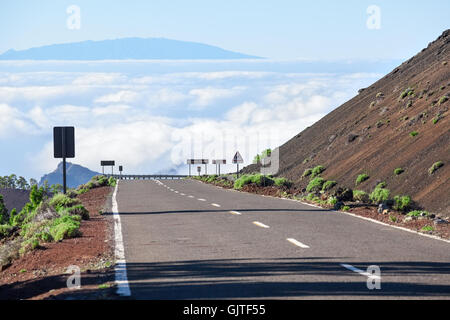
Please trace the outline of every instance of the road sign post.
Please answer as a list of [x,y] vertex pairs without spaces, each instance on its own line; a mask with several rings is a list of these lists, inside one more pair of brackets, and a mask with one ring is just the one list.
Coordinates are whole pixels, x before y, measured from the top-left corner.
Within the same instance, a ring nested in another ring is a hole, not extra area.
[[237,164],[237,177],[239,180],[239,163],[243,163],[243,159],[239,152],[240,151],[237,151],[233,158],[232,162],[233,164]]
[[[187,159],[187,163],[189,166],[189,176],[191,176],[191,165],[194,164],[204,164],[205,166],[205,172],[207,175],[207,165],[209,162],[209,160],[207,159]],[[198,168],[197,169],[198,171]]]
[[100,164],[102,167],[102,173],[104,176],[104,167],[107,166],[111,166],[112,168],[112,176],[113,174],[113,169],[115,165],[115,161],[113,160],[102,160]]
[[66,158],[75,158],[75,136],[74,127],[53,127],[54,149],[54,158],[63,158],[63,191],[65,195],[67,191],[66,161]]
[[226,164],[226,160],[224,159],[215,159],[217,160],[212,160],[212,164],[215,164],[216,166],[216,174],[220,175],[220,165],[222,164]]

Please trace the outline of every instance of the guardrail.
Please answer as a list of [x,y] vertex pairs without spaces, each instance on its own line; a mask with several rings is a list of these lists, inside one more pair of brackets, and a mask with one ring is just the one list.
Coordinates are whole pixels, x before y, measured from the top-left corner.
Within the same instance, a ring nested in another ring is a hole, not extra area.
[[165,180],[172,179],[170,180],[178,179],[182,179],[188,177],[187,175],[163,175],[165,174],[157,175],[121,175],[115,174],[113,175],[109,174],[105,174],[106,177],[112,177],[116,179],[125,180]]

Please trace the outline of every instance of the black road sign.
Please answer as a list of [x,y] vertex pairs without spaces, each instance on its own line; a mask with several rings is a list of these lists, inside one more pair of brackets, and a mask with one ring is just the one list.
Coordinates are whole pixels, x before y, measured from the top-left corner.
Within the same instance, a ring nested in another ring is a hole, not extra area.
[[101,166],[115,166],[115,161],[111,160],[112,161],[108,160],[104,160],[106,161],[101,161]]
[[75,158],[75,140],[74,127],[53,127],[54,147],[54,158]]
[[123,170],[123,166],[119,166],[119,172],[122,172]]

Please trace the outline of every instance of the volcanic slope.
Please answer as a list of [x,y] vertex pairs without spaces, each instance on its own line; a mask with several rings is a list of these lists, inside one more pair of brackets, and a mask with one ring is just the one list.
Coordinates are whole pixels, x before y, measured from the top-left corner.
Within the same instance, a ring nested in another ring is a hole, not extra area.
[[[301,178],[305,169],[320,165],[326,168],[322,175],[325,179],[338,181],[338,185],[370,192],[378,182],[385,181],[392,195],[409,195],[420,206],[431,211],[446,214],[450,214],[450,116],[448,111],[450,104],[450,30],[447,30],[436,40],[418,54],[369,87],[361,90],[357,96],[336,109],[280,147],[280,170],[278,175],[286,177],[296,182],[301,186],[306,186],[309,179]],[[363,173],[368,174],[371,178],[355,187],[356,176]],[[438,161],[444,165],[430,174],[429,170]],[[393,172],[398,167],[405,171],[398,175]]]

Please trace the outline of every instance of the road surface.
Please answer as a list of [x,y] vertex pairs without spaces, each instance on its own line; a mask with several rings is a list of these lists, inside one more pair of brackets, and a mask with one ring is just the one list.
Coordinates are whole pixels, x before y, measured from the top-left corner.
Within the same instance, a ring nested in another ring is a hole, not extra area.
[[[440,241],[340,213],[317,208],[297,202],[228,190],[190,180],[120,181],[116,197],[121,221],[129,286],[133,299],[372,299],[376,298],[389,299],[450,299],[450,243]],[[378,267],[381,274],[375,273]]]

